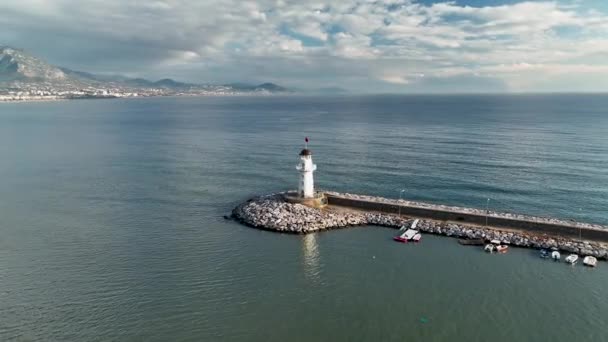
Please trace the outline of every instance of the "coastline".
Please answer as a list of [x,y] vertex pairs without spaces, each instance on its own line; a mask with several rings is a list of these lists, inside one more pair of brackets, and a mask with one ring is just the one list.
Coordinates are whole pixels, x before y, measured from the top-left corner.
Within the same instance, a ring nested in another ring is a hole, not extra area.
[[291,95],[293,94],[271,93],[219,93],[215,94],[209,93],[207,94],[178,94],[156,95],[123,96],[84,96],[80,97],[66,96],[35,96],[31,98],[25,98],[21,99],[17,98],[0,98],[0,104],[5,103],[25,103],[48,102],[62,101],[83,100],[101,100],[124,99],[158,98],[160,97],[165,98],[169,98],[173,97],[177,98],[182,97],[235,97],[252,96],[257,97],[280,96]]
[[[556,233],[550,233],[524,229],[513,229],[505,227],[483,226],[474,224],[405,215],[341,206],[331,204],[321,209],[313,208],[295,203],[288,203],[284,198],[285,192],[255,197],[235,207],[232,213],[232,217],[242,224],[259,229],[283,233],[304,234],[363,225],[372,225],[393,228],[398,228],[416,218],[420,219],[418,229],[424,233],[467,239],[499,240],[513,246],[528,248],[556,248],[562,251],[584,255],[590,255],[600,259],[608,260],[608,243],[575,238]],[[387,201],[396,202],[400,201],[370,196],[362,196],[383,202]],[[575,223],[579,225],[589,225],[593,230],[603,226],[581,223]],[[496,215],[516,215],[518,214],[492,213]],[[520,215],[527,218],[544,219],[524,215]],[[340,194],[344,196],[361,196],[351,194]],[[411,202],[416,204],[433,205],[419,202]],[[450,207],[471,210],[480,210],[466,208]],[[326,192],[333,195],[338,194],[334,192]],[[546,220],[556,220],[547,217]]]

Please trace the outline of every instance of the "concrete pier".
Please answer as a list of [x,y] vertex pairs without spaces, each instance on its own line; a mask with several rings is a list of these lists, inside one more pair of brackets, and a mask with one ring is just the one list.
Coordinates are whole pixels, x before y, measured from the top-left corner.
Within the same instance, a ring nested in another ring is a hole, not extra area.
[[428,233],[470,239],[499,240],[514,246],[534,248],[556,248],[566,252],[593,256],[604,259],[608,258],[608,227],[599,225],[514,214],[493,212],[477,209],[448,206],[326,191],[322,193],[328,204],[322,208],[310,207],[300,203],[293,203],[286,200],[286,192],[256,197],[236,207],[232,213],[233,217],[244,224],[261,229],[289,233],[303,234],[360,225],[373,225],[397,228],[409,222],[414,218],[421,218],[417,228],[424,233]]
[[402,200],[397,200],[378,197],[330,192],[324,192],[329,205],[354,208],[362,210],[381,212],[392,214],[400,213],[404,215],[443,221],[450,221],[475,225],[519,230],[596,241],[608,242],[608,226],[571,221],[509,213],[503,213],[470,208],[457,207]]

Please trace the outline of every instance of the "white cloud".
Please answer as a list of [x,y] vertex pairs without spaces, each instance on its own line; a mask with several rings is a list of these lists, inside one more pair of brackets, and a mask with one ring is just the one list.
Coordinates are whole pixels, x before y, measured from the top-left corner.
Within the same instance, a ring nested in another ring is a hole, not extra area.
[[[199,1],[177,0],[130,2],[114,0],[90,0],[85,7],[75,0],[23,0],[0,2],[0,24],[3,28],[0,37],[13,45],[24,46],[68,66],[74,65],[91,71],[128,72],[139,66],[136,71],[143,75],[154,74],[185,76],[191,81],[220,82],[246,76],[250,78],[262,77],[289,84],[324,82],[329,75],[334,75],[337,83],[358,79],[362,85],[377,82],[414,88],[418,82],[459,77],[490,77],[509,85],[513,91],[536,89],[539,77],[546,79],[541,90],[551,86],[551,78],[556,77],[555,89],[568,88],[564,74],[593,85],[599,77],[607,76],[608,61],[598,56],[608,56],[608,15],[596,9],[586,7],[582,1],[524,1],[508,5],[476,7],[441,1],[428,6],[413,0],[338,0],[327,3],[290,0],[262,0],[258,1],[220,0]],[[293,77],[295,68],[301,73],[303,79]],[[72,47],[74,52],[64,52],[65,47]],[[601,87],[607,82],[596,82]]]

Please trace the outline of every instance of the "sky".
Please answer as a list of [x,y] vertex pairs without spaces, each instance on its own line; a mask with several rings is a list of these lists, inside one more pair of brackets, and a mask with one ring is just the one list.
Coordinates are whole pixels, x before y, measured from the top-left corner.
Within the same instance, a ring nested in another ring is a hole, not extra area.
[[219,84],[233,82],[273,82],[296,89],[339,87],[358,92],[414,93],[523,92],[608,92],[608,0],[564,0],[548,1],[480,0],[437,1],[425,0],[342,0],[326,1],[258,0],[19,0],[0,2],[0,44],[21,48],[54,64],[82,71],[158,79],[168,77],[182,81]]

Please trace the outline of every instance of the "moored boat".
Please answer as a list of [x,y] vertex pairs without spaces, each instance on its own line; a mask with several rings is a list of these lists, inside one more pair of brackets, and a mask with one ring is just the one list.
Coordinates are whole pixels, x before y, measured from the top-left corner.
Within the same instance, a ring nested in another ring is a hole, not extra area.
[[565,261],[570,264],[574,264],[573,265],[577,263],[579,256],[575,254],[571,254],[567,257],[566,257]]
[[405,231],[401,236],[407,239],[408,240],[412,240],[415,235],[418,234],[418,231],[413,229],[409,229]]
[[498,245],[495,247],[497,252],[502,253],[506,253],[508,249],[508,246],[506,245]]
[[491,240],[489,244],[485,245],[484,250],[487,252],[497,252],[504,253],[508,250],[508,246],[500,241],[495,239],[496,240]]
[[586,256],[585,258],[584,256],[583,263],[584,265],[592,267],[595,267],[597,263],[597,259],[595,257],[591,256]]
[[392,238],[396,241],[401,242],[413,241],[418,242],[421,238],[421,234],[416,230],[410,228],[401,234]]
[[405,243],[407,242],[407,239],[406,239],[400,235],[396,235],[398,236],[394,236],[393,239],[395,241]]
[[412,224],[410,228],[413,229],[415,229],[420,220],[419,219],[415,219]]
[[559,252],[557,251],[552,251],[551,256],[551,258],[555,261],[559,261],[561,258],[561,256]]
[[549,258],[549,252],[545,249],[541,249],[540,252],[540,257],[543,258]]

